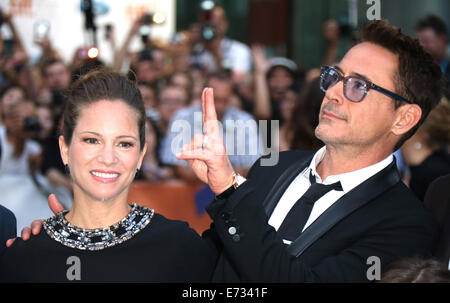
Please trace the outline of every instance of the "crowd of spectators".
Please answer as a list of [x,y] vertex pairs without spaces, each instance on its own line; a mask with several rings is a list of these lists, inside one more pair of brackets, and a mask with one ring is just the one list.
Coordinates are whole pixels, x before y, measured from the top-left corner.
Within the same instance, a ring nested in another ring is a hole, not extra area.
[[[186,162],[175,158],[175,153],[196,134],[202,132],[201,117],[201,95],[203,87],[213,87],[217,112],[223,126],[223,137],[232,163],[240,174],[245,176],[256,159],[270,150],[308,149],[317,151],[323,144],[313,135],[324,95],[319,86],[320,66],[307,71],[290,59],[283,57],[267,57],[266,47],[259,45],[248,46],[227,36],[228,21],[224,10],[218,6],[211,10],[210,24],[216,28],[212,37],[205,37],[201,20],[178,34],[172,42],[163,44],[149,40],[143,41],[141,49],[136,52],[130,51],[130,45],[144,23],[143,18],[137,18],[133,23],[122,45],[116,49],[114,34],[109,39],[114,54],[113,63],[106,65],[101,58],[90,59],[83,55],[85,48],[81,47],[74,53],[72,62],[65,62],[57,50],[59,41],[51,41],[47,38],[40,42],[41,56],[36,63],[32,64],[11,16],[2,13],[4,25],[11,29],[13,40],[0,39],[0,152],[0,190],[3,204],[13,211],[17,218],[19,231],[34,219],[51,215],[46,205],[47,193],[57,193],[60,200],[69,208],[71,201],[71,182],[59,154],[58,138],[64,101],[64,90],[81,75],[95,68],[108,68],[127,75],[136,82],[143,97],[147,115],[146,135],[148,147],[141,171],[137,175],[137,181],[160,182],[176,179],[191,183],[199,182]],[[405,181],[414,188],[419,197],[423,199],[428,185],[436,178],[450,173],[449,146],[450,141],[449,102],[445,98],[422,128],[397,154]],[[447,78],[450,79],[450,66],[447,56],[447,31],[444,22],[435,16],[429,16],[418,22],[416,30],[419,41],[441,67]],[[338,62],[339,28],[334,20],[324,22],[323,36],[317,38],[326,40],[327,49],[323,57],[323,65],[332,65]],[[259,132],[260,121],[267,121],[267,132]],[[187,135],[178,121],[185,121],[190,131]],[[40,204],[30,197],[36,194],[42,197]],[[243,122],[242,126],[226,121]],[[15,183],[12,177],[21,176]],[[432,162],[435,166],[425,165]]]

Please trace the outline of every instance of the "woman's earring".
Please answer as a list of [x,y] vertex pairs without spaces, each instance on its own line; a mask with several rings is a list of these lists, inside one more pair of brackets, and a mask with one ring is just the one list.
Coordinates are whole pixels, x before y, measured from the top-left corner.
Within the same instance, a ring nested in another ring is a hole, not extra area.
[[420,150],[422,147],[422,143],[418,142],[417,141],[414,145],[414,147],[416,150]]
[[68,164],[66,164],[64,165],[65,171],[66,174],[70,174],[70,172]]

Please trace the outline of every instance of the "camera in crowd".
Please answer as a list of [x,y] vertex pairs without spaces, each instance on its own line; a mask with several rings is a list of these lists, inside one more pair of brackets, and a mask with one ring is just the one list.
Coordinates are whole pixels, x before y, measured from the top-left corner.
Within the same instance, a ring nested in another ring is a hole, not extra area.
[[37,133],[41,130],[41,126],[37,118],[33,117],[26,117],[23,122],[23,129],[25,132],[32,133]]
[[50,29],[50,25],[49,21],[45,20],[40,20],[36,22],[35,22],[33,26],[33,40],[38,43],[43,42],[48,36]]
[[93,46],[89,47],[83,47],[78,49],[77,52],[77,58],[82,61],[94,60],[98,58],[99,54],[99,51],[97,47],[96,46]]
[[201,16],[201,36],[203,40],[207,42],[210,41],[214,40],[214,39],[217,35],[217,28],[211,23],[213,8],[214,8],[213,4],[212,6],[207,4],[206,6],[202,5]]
[[341,36],[342,37],[351,39],[355,39],[356,38],[356,34],[357,28],[356,28],[352,25],[348,23],[339,23],[339,32]]
[[142,16],[142,23],[144,24],[149,25],[153,23],[153,18],[152,14],[149,13]]
[[160,25],[164,23],[165,23],[166,19],[165,15],[163,13],[157,12],[155,13],[148,13],[142,16],[141,19],[142,26],[139,30],[142,42],[146,45],[149,40],[150,32],[150,26],[154,24]]
[[208,41],[212,41],[217,35],[217,30],[214,25],[208,24],[204,24],[202,27],[202,36],[203,40]]
[[148,25],[155,24],[159,24],[159,25],[163,24],[166,20],[166,18],[164,14],[160,12],[156,12],[154,13],[148,13],[142,16],[142,23]]
[[341,37],[355,41],[357,37],[358,28],[356,24],[363,24],[366,22],[362,19],[360,20],[355,24],[352,24],[348,17],[344,16],[342,16],[337,19],[339,29],[339,33]]

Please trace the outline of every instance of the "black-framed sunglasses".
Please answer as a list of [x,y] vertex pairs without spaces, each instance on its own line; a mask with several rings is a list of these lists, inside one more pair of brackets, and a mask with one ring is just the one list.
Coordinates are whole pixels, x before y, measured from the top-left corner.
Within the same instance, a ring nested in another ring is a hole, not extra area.
[[338,69],[328,66],[325,66],[321,68],[320,82],[320,86],[321,90],[325,92],[336,84],[342,80],[344,85],[343,86],[343,91],[346,98],[352,102],[360,102],[366,97],[369,90],[373,89],[390,97],[396,100],[402,101],[412,105],[410,101],[400,96],[369,81],[355,76],[349,76],[345,77]]

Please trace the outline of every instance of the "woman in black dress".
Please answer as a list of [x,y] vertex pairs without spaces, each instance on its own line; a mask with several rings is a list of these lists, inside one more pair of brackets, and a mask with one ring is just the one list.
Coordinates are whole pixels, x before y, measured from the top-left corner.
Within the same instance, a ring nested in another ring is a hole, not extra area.
[[46,220],[40,233],[26,242],[19,238],[5,251],[0,259],[0,282],[6,282],[201,282],[209,280],[214,266],[214,255],[207,243],[183,222],[169,220],[149,209],[128,202],[129,187],[141,165],[146,150],[145,137],[145,111],[141,95],[135,85],[119,74],[103,71],[95,71],[83,77],[73,84],[68,94],[64,117],[63,134],[59,140],[62,158],[72,177],[74,192],[74,200],[72,208]]

